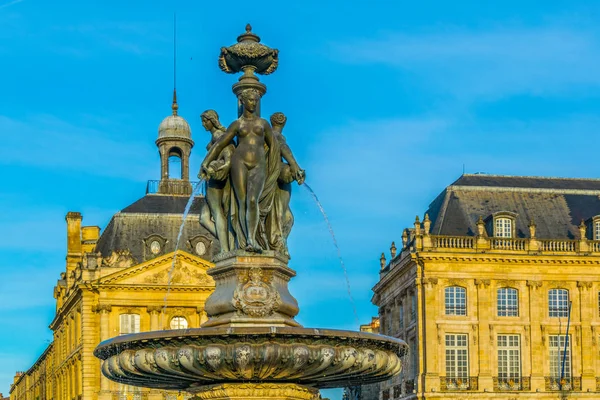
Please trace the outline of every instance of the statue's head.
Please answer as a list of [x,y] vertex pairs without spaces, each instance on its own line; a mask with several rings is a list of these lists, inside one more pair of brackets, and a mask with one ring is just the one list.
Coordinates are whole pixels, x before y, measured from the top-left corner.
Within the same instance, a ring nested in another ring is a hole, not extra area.
[[250,112],[254,113],[260,99],[260,93],[255,89],[250,88],[244,89],[241,93],[241,101],[245,109]]
[[282,128],[286,125],[287,117],[281,112],[277,112],[273,114],[272,114],[270,118],[271,125],[274,127],[278,127]]
[[202,124],[204,128],[209,132],[213,126],[214,127],[220,130],[226,130],[221,124],[219,120],[219,116],[215,110],[205,110],[201,115]]

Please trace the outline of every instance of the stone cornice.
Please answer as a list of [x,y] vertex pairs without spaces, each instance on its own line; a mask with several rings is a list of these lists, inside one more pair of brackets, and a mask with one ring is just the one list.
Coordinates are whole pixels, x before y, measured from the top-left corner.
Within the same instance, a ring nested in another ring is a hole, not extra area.
[[514,257],[514,255],[494,253],[470,253],[466,254],[462,253],[447,253],[444,255],[439,253],[425,252],[419,252],[420,258],[427,262],[432,261],[482,263],[503,263],[526,264],[559,264],[582,265],[600,265],[600,258],[589,258],[585,256],[557,255],[525,255],[518,257]]
[[[101,289],[108,291],[116,290],[119,291],[165,291],[165,285],[130,285],[117,285],[103,285]],[[203,286],[177,285],[171,285],[169,290],[172,292],[214,292],[214,286]]]
[[[115,281],[133,276],[149,270],[157,266],[167,264],[174,256],[175,252],[172,252],[153,259],[130,267],[105,276],[99,279],[95,283],[95,287],[103,286],[115,282]],[[191,264],[202,268],[206,270],[213,267],[214,265],[201,258],[192,255],[182,250],[177,250],[177,261],[185,260]]]
[[70,294],[63,302],[62,306],[57,310],[54,318],[48,327],[53,331],[62,320],[63,316],[69,312],[77,303],[81,301],[82,297],[82,291],[81,284],[77,284]]
[[415,257],[413,257],[413,253],[407,253],[407,255],[395,265],[390,265],[390,269],[385,275],[381,276],[379,281],[375,285],[372,290],[376,292],[384,288],[388,284],[395,281],[395,278],[399,275],[403,275],[406,269],[410,268],[413,264],[416,265]]

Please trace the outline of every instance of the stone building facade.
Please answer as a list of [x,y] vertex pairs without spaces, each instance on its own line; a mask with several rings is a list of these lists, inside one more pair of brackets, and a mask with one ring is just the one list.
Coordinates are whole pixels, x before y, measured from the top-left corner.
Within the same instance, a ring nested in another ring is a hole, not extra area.
[[[156,400],[181,399],[181,394],[125,386],[108,380],[100,373],[100,362],[92,352],[101,341],[123,334],[155,330],[197,328],[207,319],[203,304],[214,289],[214,281],[205,271],[214,265],[209,261],[218,250],[218,243],[213,235],[199,225],[199,216],[206,203],[202,195],[195,196],[177,250],[176,245],[185,208],[193,186],[189,179],[189,154],[193,143],[188,123],[177,114],[175,101],[172,114],[160,124],[157,144],[161,158],[161,180],[149,182],[146,195],[114,215],[102,233],[97,226],[82,226],[82,215],[76,211],[66,214],[67,253],[65,271],[61,273],[54,290],[57,312],[49,327],[53,332],[53,341],[29,370],[17,373],[10,391],[10,400]],[[176,163],[166,158],[179,157]],[[180,150],[182,142],[186,147]]]
[[404,230],[400,249],[392,244],[390,262],[382,253],[380,279],[373,289],[373,303],[379,307],[380,333],[404,339],[410,345],[407,367],[401,376],[380,385],[380,400],[424,398],[439,399],[600,398],[600,180],[494,176],[479,174],[461,176],[432,202],[422,221],[417,217],[413,226]]

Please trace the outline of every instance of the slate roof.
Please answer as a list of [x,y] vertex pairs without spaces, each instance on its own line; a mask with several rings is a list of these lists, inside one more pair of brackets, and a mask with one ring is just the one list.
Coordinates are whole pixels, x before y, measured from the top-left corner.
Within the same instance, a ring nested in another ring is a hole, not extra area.
[[[463,175],[446,189],[431,203],[427,212],[432,222],[431,233],[437,235],[473,235],[477,232],[476,223],[480,215],[484,219],[491,217],[495,213],[504,211],[516,213],[516,229],[517,237],[529,237],[528,223],[533,219],[536,225],[536,236],[541,239],[547,238],[566,239],[579,238],[578,226],[583,219],[589,224],[592,217],[600,214],[600,179],[551,178],[539,177],[504,176],[477,174],[475,175]],[[588,233],[590,239],[592,228],[588,224]]]
[[[189,197],[170,195],[148,194],[114,215],[100,237],[95,250],[101,253],[103,257],[109,257],[113,251],[129,250],[138,263],[154,257],[147,253],[144,240],[153,235],[160,236],[166,240],[162,250],[159,255],[174,251],[185,207]],[[218,242],[199,222],[199,215],[202,207],[206,206],[205,199],[200,196],[195,198],[186,221],[179,248],[194,253],[188,241],[199,236],[203,236],[213,243],[205,256],[206,260],[211,260],[211,255],[218,247]]]

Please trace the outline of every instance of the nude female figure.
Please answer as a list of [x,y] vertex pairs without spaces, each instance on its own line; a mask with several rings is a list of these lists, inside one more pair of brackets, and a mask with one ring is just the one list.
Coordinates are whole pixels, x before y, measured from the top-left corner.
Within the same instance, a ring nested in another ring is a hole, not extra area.
[[271,127],[265,119],[259,117],[254,114],[260,97],[258,92],[254,89],[244,89],[241,94],[241,101],[243,105],[243,114],[229,126],[226,132],[211,149],[203,162],[201,171],[210,176],[209,165],[233,139],[237,137],[237,146],[233,153],[231,161],[230,179],[233,186],[239,213],[239,218],[246,244],[245,251],[261,252],[262,248],[258,244],[256,238],[257,231],[260,220],[259,200],[264,187],[266,176],[266,158],[265,143],[270,147],[273,140]]
[[[231,158],[234,148],[233,143],[229,142],[222,151],[218,154],[217,159],[211,162],[208,166],[208,175],[204,175],[200,172],[199,177],[206,180],[206,197],[208,208],[203,208],[200,217],[200,223],[212,234],[218,238],[221,247],[221,251],[225,252],[230,250],[228,225],[226,205],[223,204],[225,192],[228,188],[227,182],[231,163]],[[215,110],[207,110],[201,114],[202,125],[207,131],[211,133],[211,139],[207,146],[208,152],[225,133],[225,127],[220,123],[218,115]]]

